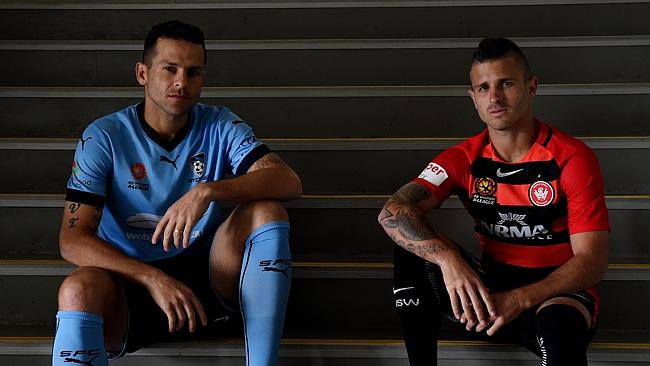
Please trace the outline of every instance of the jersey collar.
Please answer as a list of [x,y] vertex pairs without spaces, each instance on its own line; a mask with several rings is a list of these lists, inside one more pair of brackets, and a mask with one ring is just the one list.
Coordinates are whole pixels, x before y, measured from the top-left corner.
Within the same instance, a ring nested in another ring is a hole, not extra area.
[[175,149],[186,136],[189,133],[192,122],[192,108],[188,112],[188,121],[176,134],[174,138],[170,141],[163,139],[146,121],[144,117],[144,100],[136,105],[138,121],[142,129],[149,138],[162,148],[168,152],[170,152]]

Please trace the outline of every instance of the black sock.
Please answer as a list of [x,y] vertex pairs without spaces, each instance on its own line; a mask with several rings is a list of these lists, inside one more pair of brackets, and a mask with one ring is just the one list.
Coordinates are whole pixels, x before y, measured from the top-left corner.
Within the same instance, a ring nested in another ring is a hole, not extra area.
[[542,355],[542,366],[587,366],[586,351],[590,340],[588,327],[585,319],[582,313],[577,309],[569,305],[557,304],[544,307],[537,313],[535,322],[536,332]]

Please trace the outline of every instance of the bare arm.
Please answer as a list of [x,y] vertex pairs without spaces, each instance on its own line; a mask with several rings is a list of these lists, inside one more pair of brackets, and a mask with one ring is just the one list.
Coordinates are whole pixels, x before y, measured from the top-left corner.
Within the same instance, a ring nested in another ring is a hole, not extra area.
[[162,237],[164,250],[169,250],[171,241],[178,247],[188,247],[191,229],[205,212],[211,201],[240,203],[263,199],[280,200],[288,200],[298,198],[302,193],[302,184],[296,173],[275,153],[270,153],[257,160],[244,175],[230,179],[203,183],[196,186],[182,197],[169,208],[157,226],[152,238],[152,243],[156,243]]
[[130,281],[141,284],[149,291],[156,302],[167,315],[169,323],[169,332],[183,328],[186,318],[189,320],[189,331],[195,331],[195,308],[203,325],[207,324],[207,319],[201,304],[188,287],[168,276],[161,271],[145,263],[127,256],[105,241],[95,235],[102,215],[102,209],[80,203],[65,201],[64,213],[59,238],[60,249],[62,257],[72,263],[79,266],[90,266],[104,269]]
[[496,295],[495,300],[497,304],[498,316],[492,319],[493,324],[487,331],[488,335],[492,335],[524,310],[540,304],[549,299],[562,295],[584,290],[597,284],[604,276],[607,270],[608,254],[608,231],[595,231],[573,234],[570,238],[574,256],[544,279],[532,284]]
[[571,235],[571,245],[574,253],[573,257],[544,279],[522,288],[518,289],[524,307],[529,308],[553,297],[586,289],[595,285],[603,279],[607,270],[608,256],[608,231],[596,231],[594,232],[585,232]]
[[[466,320],[468,330],[476,326],[476,314],[480,323],[485,325],[489,318],[489,314],[494,314],[494,308],[488,292],[478,276],[462,258],[455,244],[447,239],[437,234],[426,219],[426,213],[440,205],[439,200],[426,189],[417,183],[408,183],[399,189],[385,204],[378,218],[379,222],[387,233],[396,244],[426,260],[437,265],[441,268],[446,286],[456,318]],[[464,313],[466,317],[460,317]]]
[[283,200],[289,200],[299,198],[302,194],[302,184],[297,174],[275,153],[269,153],[256,161],[244,175],[230,179],[222,180],[214,182],[208,182],[204,184],[209,190],[208,194],[211,201],[240,203],[263,199]]

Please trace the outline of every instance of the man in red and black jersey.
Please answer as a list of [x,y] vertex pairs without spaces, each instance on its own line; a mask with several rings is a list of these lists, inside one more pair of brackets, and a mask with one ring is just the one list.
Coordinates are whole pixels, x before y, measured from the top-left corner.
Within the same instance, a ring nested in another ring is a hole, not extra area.
[[[470,96],[486,130],[435,157],[418,177],[398,190],[386,203],[379,216],[379,222],[396,244],[394,258],[394,294],[411,365],[436,365],[436,347],[441,314],[465,325],[467,330],[520,342],[542,358],[542,365],[587,365],[586,350],[597,325],[599,298],[594,286],[603,278],[607,267],[609,226],[602,178],[596,157],[586,145],[537,119],[531,113],[538,82],[521,50],[510,40],[485,38],[474,52],[470,75]],[[427,212],[438,207],[452,195],[457,195],[475,221],[475,229],[481,246],[481,260],[477,259],[457,244],[435,231],[425,217]]]

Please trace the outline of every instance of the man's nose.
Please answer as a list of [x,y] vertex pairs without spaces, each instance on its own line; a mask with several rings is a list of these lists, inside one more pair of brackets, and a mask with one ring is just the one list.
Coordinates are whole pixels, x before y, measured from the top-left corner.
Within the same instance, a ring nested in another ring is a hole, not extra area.
[[489,102],[493,104],[500,103],[502,100],[502,93],[500,89],[495,87],[493,87],[489,89]]
[[175,76],[174,82],[174,86],[178,88],[184,88],[187,82],[187,78],[184,72],[178,72]]

